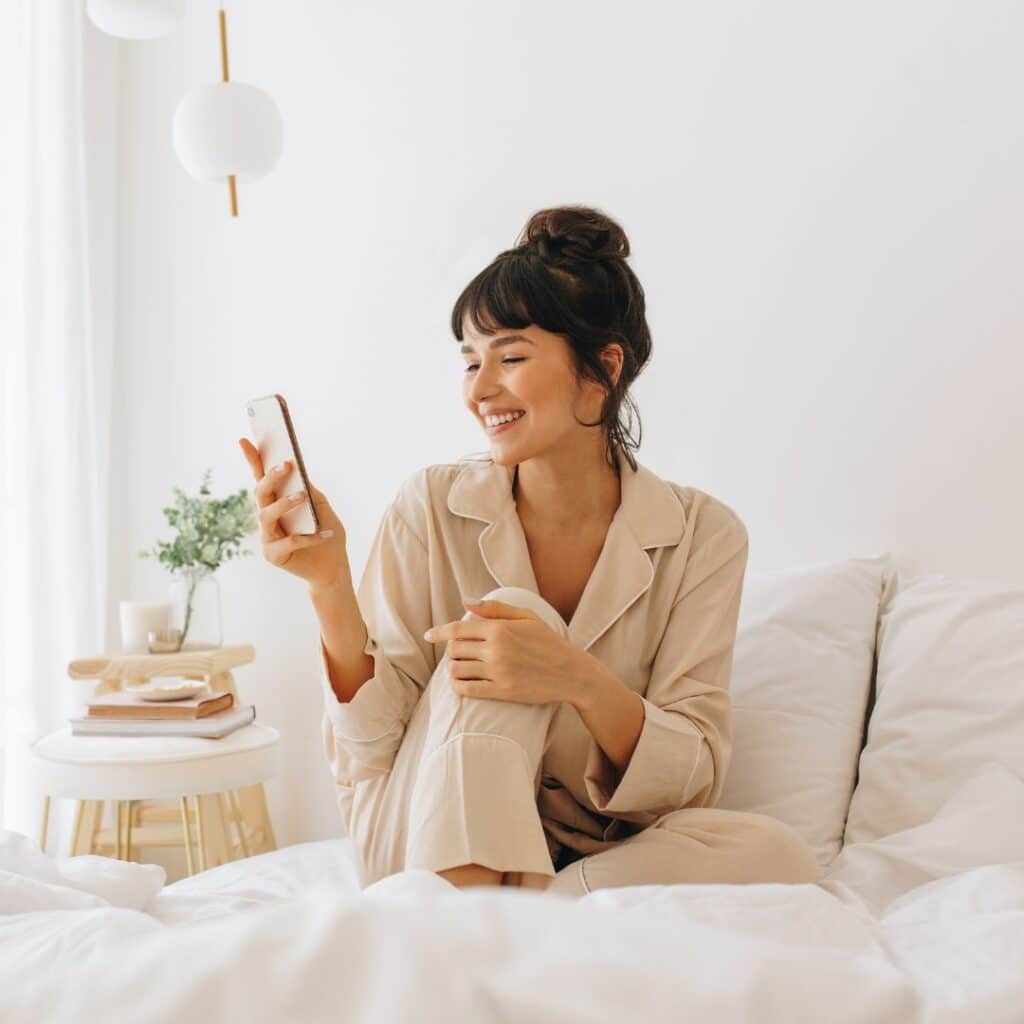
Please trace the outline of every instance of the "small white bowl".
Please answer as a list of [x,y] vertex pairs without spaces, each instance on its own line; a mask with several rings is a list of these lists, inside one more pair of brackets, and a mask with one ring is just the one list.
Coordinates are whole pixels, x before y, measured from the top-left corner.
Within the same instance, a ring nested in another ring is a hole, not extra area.
[[200,694],[208,689],[206,682],[201,680],[183,680],[176,683],[158,683],[133,688],[133,692],[137,693],[142,699],[149,701],[170,701],[189,698]]

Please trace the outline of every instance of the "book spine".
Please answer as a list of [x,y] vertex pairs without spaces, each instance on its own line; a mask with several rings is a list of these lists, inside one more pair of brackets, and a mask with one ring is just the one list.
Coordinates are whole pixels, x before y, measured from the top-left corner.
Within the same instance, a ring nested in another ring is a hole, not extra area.
[[71,720],[71,735],[146,736],[189,736],[201,738],[218,738],[252,723],[256,717],[254,705],[250,705],[251,711],[245,718],[225,727],[224,731],[214,730],[200,730],[189,728],[190,720],[163,720],[172,722],[172,727],[155,730],[120,728],[120,721],[113,719],[105,719],[98,721],[85,719]]
[[198,720],[232,707],[234,698],[219,698],[205,705],[182,707],[162,706],[158,703],[130,704],[94,704],[88,706],[88,717],[93,719],[116,720],[165,720],[189,721]]

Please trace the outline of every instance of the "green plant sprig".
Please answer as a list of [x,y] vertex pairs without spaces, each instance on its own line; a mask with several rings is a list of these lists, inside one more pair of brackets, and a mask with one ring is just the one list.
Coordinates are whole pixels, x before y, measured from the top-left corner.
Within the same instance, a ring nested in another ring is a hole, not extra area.
[[257,530],[256,507],[248,491],[243,488],[224,499],[211,499],[209,485],[212,468],[203,475],[198,497],[189,497],[178,487],[172,488],[176,504],[162,509],[167,521],[177,532],[172,541],[158,541],[152,549],[138,551],[138,557],[155,557],[171,571],[189,569],[215,571],[224,561],[253,554],[251,550],[241,550],[241,544],[245,536]]

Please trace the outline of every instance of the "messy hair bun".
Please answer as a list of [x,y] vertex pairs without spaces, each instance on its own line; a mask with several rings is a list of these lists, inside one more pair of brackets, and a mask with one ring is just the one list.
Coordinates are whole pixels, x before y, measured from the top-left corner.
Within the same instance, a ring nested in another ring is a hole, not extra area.
[[587,260],[613,260],[624,259],[630,255],[629,242],[622,228],[616,223],[597,211],[586,207],[561,207],[538,211],[533,215],[520,236],[521,244],[534,245],[543,259],[565,258]]
[[[616,450],[621,450],[634,470],[638,467],[632,452],[639,448],[641,435],[639,414],[628,388],[651,358],[651,335],[646,319],[644,289],[626,261],[630,254],[630,244],[621,226],[598,209],[582,206],[564,206],[540,210],[533,214],[520,234],[515,247],[500,254],[466,286],[452,310],[451,327],[455,338],[461,342],[467,317],[477,332],[488,336],[502,329],[520,329],[534,324],[547,331],[565,337],[572,350],[576,374],[603,385],[606,392],[599,420],[582,425],[602,428],[606,435],[606,456],[611,466],[617,469]],[[599,355],[611,341],[621,345],[624,361],[617,381],[612,381]]]

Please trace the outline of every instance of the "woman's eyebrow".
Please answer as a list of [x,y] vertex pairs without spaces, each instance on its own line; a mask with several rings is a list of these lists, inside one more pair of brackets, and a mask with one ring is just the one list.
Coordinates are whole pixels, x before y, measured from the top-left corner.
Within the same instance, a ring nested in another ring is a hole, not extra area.
[[[495,339],[490,342],[488,347],[493,348],[519,341],[524,341],[532,344],[536,344],[533,340],[526,336],[519,334],[514,334]],[[467,344],[463,344],[460,348],[460,353],[464,354],[474,352],[473,348]]]

